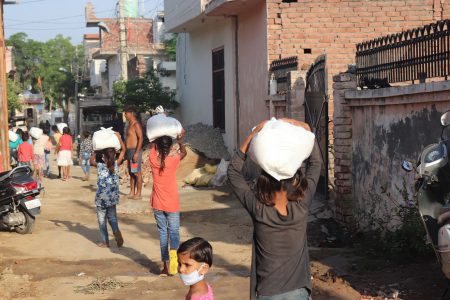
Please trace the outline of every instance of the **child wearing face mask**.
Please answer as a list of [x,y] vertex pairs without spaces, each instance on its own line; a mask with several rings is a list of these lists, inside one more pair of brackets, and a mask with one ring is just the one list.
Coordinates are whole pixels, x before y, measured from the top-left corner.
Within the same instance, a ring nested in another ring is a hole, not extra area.
[[189,290],[184,300],[213,300],[214,298],[213,291],[210,285],[205,281],[204,276],[209,270],[212,265],[212,247],[207,241],[200,237],[196,237],[182,243],[177,250],[178,258],[178,270],[180,277],[185,285],[189,286]]

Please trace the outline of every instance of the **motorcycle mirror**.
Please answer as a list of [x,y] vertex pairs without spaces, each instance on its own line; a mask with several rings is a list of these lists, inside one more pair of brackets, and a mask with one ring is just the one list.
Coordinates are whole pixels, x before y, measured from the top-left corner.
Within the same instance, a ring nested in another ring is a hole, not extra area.
[[412,171],[414,168],[412,163],[408,161],[406,161],[406,160],[402,162],[402,169],[408,172]]
[[450,111],[448,111],[443,114],[442,114],[441,118],[441,122],[442,126],[446,126],[450,125]]

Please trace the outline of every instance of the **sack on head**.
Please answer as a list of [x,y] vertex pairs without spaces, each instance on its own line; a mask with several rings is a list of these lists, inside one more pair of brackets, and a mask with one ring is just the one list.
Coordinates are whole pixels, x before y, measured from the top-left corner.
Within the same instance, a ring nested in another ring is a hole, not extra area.
[[32,138],[37,139],[38,139],[42,136],[43,132],[43,130],[39,128],[35,127],[31,127],[33,128],[30,128],[29,133],[30,134]]
[[180,122],[174,118],[165,116],[164,114],[159,114],[148,118],[146,131],[149,141],[152,142],[156,139],[163,136],[167,136],[175,138],[182,132],[182,127]]
[[63,130],[66,126],[67,127],[69,126],[65,123],[59,123],[55,125],[57,126],[57,128],[59,132],[59,133],[63,134]]
[[18,134],[17,134],[14,132],[10,130],[8,132],[9,137],[9,141],[14,143],[15,142],[18,140]]
[[315,135],[301,127],[289,123],[282,120],[272,119],[266,123],[259,133],[257,133],[250,144],[249,153],[251,159],[261,167],[266,172],[277,180],[281,180],[290,178],[294,176],[296,172],[301,166],[304,160],[308,158],[311,154],[314,144]]
[[106,128],[101,127],[101,129],[95,132],[94,133],[92,138],[93,148],[94,151],[101,150],[108,148],[115,148],[116,150],[117,151],[121,149],[120,141],[119,140],[115,133],[112,129],[112,127],[110,128],[104,129]]

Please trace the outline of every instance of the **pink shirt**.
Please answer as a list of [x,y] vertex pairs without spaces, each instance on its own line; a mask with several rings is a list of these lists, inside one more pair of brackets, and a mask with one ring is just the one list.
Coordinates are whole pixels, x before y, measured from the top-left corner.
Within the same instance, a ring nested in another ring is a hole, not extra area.
[[198,296],[194,296],[189,299],[186,296],[185,300],[214,300],[214,297],[212,288],[208,283],[208,290],[207,294],[202,295]]
[[30,144],[25,142],[25,143],[20,144],[18,148],[18,161],[21,162],[29,162],[33,161],[34,157],[33,152],[33,146]]
[[59,142],[60,146],[59,150],[67,150],[71,151],[72,149],[72,137],[70,135],[66,134],[65,134],[60,138]]

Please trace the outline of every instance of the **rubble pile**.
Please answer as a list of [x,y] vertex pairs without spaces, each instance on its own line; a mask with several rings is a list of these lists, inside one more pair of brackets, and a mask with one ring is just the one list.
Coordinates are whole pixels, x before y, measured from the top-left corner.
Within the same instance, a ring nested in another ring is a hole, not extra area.
[[183,141],[193,149],[203,154],[207,157],[213,159],[222,159],[228,160],[230,159],[230,155],[225,146],[222,135],[220,129],[200,123],[199,123],[185,127],[186,133]]

